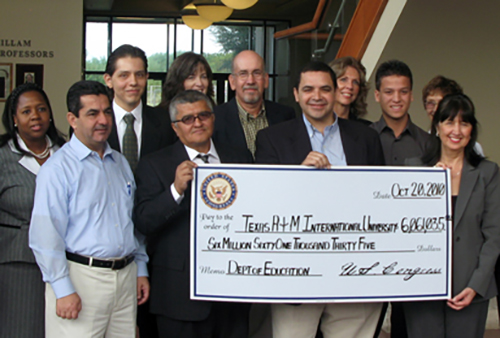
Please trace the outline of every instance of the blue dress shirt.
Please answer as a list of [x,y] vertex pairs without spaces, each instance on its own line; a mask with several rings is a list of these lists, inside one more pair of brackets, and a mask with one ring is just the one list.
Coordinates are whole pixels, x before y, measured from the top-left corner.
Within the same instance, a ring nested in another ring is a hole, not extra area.
[[309,138],[311,142],[312,150],[326,155],[329,161],[332,166],[346,166],[347,164],[343,147],[338,122],[338,117],[335,113],[335,121],[332,125],[325,127],[323,134],[315,128],[307,119],[303,113],[304,124],[305,123]]
[[123,155],[107,146],[102,160],[98,153],[87,148],[74,134],[71,139],[43,165],[36,179],[36,192],[29,233],[29,244],[41,269],[44,281],[50,283],[58,299],[76,292],[70,279],[65,251],[97,258],[118,258],[133,254],[138,267],[138,276],[147,276],[147,255],[145,251],[144,237],[133,229],[132,212],[136,186],[129,164]]

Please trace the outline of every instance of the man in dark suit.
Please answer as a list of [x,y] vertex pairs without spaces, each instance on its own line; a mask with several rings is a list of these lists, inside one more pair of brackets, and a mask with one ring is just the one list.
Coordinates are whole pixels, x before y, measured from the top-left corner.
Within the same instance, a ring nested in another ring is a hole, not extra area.
[[211,102],[207,96],[197,91],[190,90],[179,93],[171,102],[169,109],[173,129],[180,139],[171,146],[147,156],[140,161],[136,174],[137,184],[135,215],[135,226],[144,234],[155,240],[149,243],[153,251],[151,281],[152,279],[150,311],[156,315],[160,337],[247,337],[249,304],[200,301],[189,300],[190,276],[189,270],[190,258],[190,183],[193,177],[193,168],[202,163],[249,163],[253,160],[247,150],[234,150],[226,145],[215,145],[211,139],[213,133],[214,119]]
[[144,51],[137,47],[129,45],[122,45],[113,51],[107,62],[104,79],[108,87],[113,90],[113,109],[114,113],[113,126],[108,142],[112,148],[123,153],[129,162],[134,172],[139,158],[149,153],[156,151],[173,143],[175,139],[174,133],[166,116],[162,116],[151,107],[146,105],[141,99],[145,91],[148,75],[147,69],[148,63]]
[[232,73],[229,77],[230,88],[235,91],[235,98],[226,103],[216,107],[214,111],[216,116],[213,140],[222,143],[231,144],[240,148],[248,148],[253,155],[255,151],[255,138],[258,131],[271,125],[295,118],[295,113],[292,108],[264,99],[263,94],[269,83],[269,77],[265,70],[264,59],[252,50],[246,50],[239,53],[232,62]]
[[[301,71],[298,83],[294,89],[294,95],[303,112],[302,117],[273,126],[259,132],[257,136],[256,162],[271,164],[299,164],[323,168],[346,165],[384,165],[384,158],[380,142],[376,132],[363,124],[353,121],[338,118],[333,110],[336,78],[331,68],[321,62],[310,62]],[[381,303],[337,304],[321,304],[296,305],[282,304],[272,304],[273,338],[292,337],[310,337],[315,335],[319,323],[324,337],[365,337],[372,336],[375,330],[381,307]]]
[[[142,102],[141,98],[145,91],[148,75],[147,69],[148,63],[144,51],[137,47],[129,45],[122,45],[113,51],[108,59],[104,76],[105,83],[113,92],[113,109],[114,113],[112,129],[108,141],[109,145],[114,149],[124,154],[128,161],[134,173],[139,159],[143,156],[172,144],[175,139],[175,135],[166,116],[162,116],[156,110]],[[158,336],[154,319],[148,312],[149,302],[138,307],[138,324],[142,338],[154,338]]]

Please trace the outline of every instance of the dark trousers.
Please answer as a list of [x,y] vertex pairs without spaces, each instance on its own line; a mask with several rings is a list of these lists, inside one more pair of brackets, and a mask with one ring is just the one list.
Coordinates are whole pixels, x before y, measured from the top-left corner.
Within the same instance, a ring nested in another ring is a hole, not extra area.
[[[391,338],[408,338],[406,326],[406,320],[404,315],[404,311],[401,303],[393,302],[391,305],[391,316],[390,320],[391,324]],[[380,334],[383,324],[389,303],[384,303],[383,306],[374,336],[374,338],[378,338]]]
[[409,338],[453,338],[457,337],[464,338],[476,338],[485,336],[484,335],[489,303],[486,299],[485,301],[474,303],[459,311],[454,310],[447,306],[446,301],[431,301],[411,302],[403,303],[404,311],[406,319]]
[[237,303],[213,302],[211,311],[209,315],[205,320],[199,321],[185,321],[173,319],[165,316],[159,315],[156,316],[159,334],[163,338],[177,337],[188,338],[241,338],[248,337],[248,323],[250,304]]

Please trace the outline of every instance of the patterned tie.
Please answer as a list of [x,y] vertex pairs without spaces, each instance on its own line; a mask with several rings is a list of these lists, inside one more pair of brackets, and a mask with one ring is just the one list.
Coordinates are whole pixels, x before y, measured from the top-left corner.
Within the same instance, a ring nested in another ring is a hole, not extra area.
[[135,118],[132,114],[128,113],[123,118],[127,126],[126,127],[125,132],[123,137],[122,148],[122,152],[125,157],[129,163],[132,170],[134,173],[137,166],[138,160],[138,148],[137,137],[134,130],[134,122]]
[[207,155],[199,153],[197,157],[198,157],[205,163],[209,163],[209,157],[208,153]]

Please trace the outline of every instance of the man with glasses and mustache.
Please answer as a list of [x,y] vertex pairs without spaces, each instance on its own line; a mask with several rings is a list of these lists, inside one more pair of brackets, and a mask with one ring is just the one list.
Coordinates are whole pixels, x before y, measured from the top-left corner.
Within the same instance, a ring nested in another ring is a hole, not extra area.
[[200,301],[190,300],[189,290],[190,282],[189,264],[190,260],[190,218],[191,196],[190,182],[193,178],[193,170],[198,164],[209,163],[249,163],[253,160],[247,149],[235,150],[224,144],[213,143],[212,138],[215,117],[210,99],[205,94],[192,90],[188,90],[180,93],[172,99],[169,109],[173,129],[178,137],[178,141],[172,145],[147,156],[140,160],[136,173],[137,187],[135,213],[135,224],[139,231],[153,239],[149,244],[154,254],[152,260],[150,312],[156,316],[160,337],[247,337],[249,304]]
[[295,118],[295,113],[292,108],[264,99],[264,92],[269,86],[269,76],[265,70],[264,60],[256,52],[249,50],[241,51],[233,60],[231,74],[229,78],[231,89],[235,91],[235,98],[226,103],[215,108],[214,112],[216,116],[214,135],[213,139],[221,143],[232,144],[241,148],[248,148],[253,155],[255,151],[255,139],[258,131],[272,125]]

